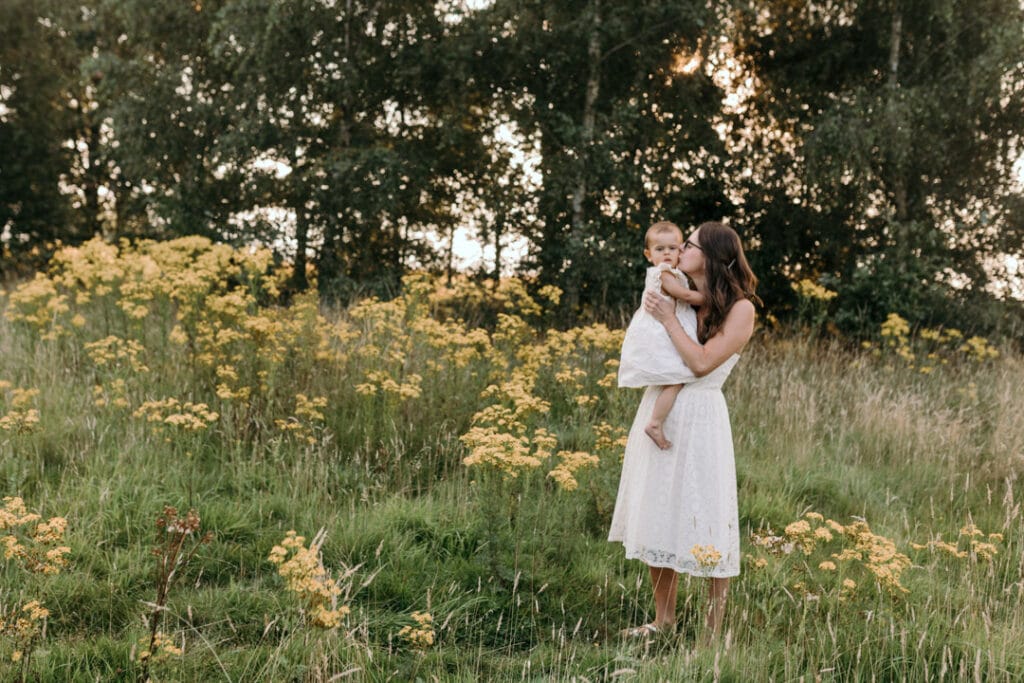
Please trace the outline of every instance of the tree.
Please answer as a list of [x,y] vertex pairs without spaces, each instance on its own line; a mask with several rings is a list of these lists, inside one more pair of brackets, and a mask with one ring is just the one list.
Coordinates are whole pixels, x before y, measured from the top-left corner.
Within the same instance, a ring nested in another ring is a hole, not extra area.
[[919,2],[881,1],[831,3],[747,2],[734,17],[736,46],[759,87],[750,102],[746,130],[757,169],[745,186],[741,221],[759,236],[758,271],[767,274],[769,298],[784,298],[789,278],[820,278],[841,292],[838,320],[847,330],[865,330],[893,311],[927,324],[970,324],[960,319],[965,302],[990,299],[989,287],[1002,275],[995,265],[999,254],[1020,253],[1024,238],[1024,217],[1014,207],[1020,197],[1011,172],[1024,126],[1024,41],[1021,6],[1013,0]]
[[[210,50],[210,37],[220,11],[228,2],[151,3],[140,0],[104,0],[99,10],[100,35],[107,36],[88,65],[98,82],[99,115],[111,132],[110,156],[115,180],[110,186],[115,198],[117,221],[110,231],[112,236],[161,238],[193,233],[221,240],[244,240],[253,238],[253,231],[231,223],[234,215],[245,208],[254,190],[251,180],[231,155],[229,126],[234,110],[231,79]],[[273,234],[257,235],[272,242]]]
[[528,233],[533,246],[526,268],[538,269],[541,281],[558,285],[566,291],[565,308],[571,317],[582,311],[634,304],[635,287],[623,287],[623,282],[640,282],[643,232],[652,221],[665,217],[686,226],[730,212],[721,177],[724,150],[713,125],[723,95],[703,68],[694,68],[716,37],[714,14],[702,5],[652,1],[624,4],[593,0],[559,3],[518,0],[500,0],[475,15],[477,70],[476,81],[525,133],[540,135],[542,186],[536,191],[537,227]]
[[92,82],[80,73],[80,65],[95,42],[90,3],[82,3],[74,8],[49,0],[37,2],[13,0],[0,4],[0,151],[0,237],[5,253],[4,265],[19,270],[42,265],[56,240],[75,244],[101,230],[102,216],[98,190],[103,169],[97,153],[99,130],[93,118]]

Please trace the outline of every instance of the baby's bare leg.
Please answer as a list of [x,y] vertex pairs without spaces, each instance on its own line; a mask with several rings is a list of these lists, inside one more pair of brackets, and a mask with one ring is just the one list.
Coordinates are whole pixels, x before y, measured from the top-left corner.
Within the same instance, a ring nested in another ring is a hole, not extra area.
[[664,450],[671,447],[671,443],[665,439],[662,427],[663,423],[670,411],[683,385],[679,384],[663,387],[655,402],[651,418],[645,429],[645,433],[652,438],[659,447]]

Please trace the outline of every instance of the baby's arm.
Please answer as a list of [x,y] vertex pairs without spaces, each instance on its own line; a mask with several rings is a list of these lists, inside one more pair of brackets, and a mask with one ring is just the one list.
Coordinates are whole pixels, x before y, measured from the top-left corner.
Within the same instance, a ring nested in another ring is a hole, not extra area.
[[701,306],[705,302],[705,297],[700,293],[685,286],[671,271],[666,270],[661,273],[661,282],[662,288],[667,294],[692,306],[697,307]]

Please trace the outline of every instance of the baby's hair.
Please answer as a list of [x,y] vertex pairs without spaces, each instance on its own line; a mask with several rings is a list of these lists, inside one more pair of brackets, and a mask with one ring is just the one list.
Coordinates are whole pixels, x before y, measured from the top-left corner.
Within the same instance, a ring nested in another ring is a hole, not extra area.
[[650,248],[650,239],[656,234],[660,234],[672,232],[678,234],[681,243],[683,239],[682,230],[675,224],[668,221],[658,221],[649,227],[645,235],[644,243],[646,248]]

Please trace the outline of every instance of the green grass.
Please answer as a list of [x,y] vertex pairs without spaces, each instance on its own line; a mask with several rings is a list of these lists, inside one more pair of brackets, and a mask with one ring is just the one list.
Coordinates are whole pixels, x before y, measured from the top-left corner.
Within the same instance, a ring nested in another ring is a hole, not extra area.
[[[1024,423],[1018,391],[1024,383],[1024,359],[1010,352],[985,364],[966,359],[924,375],[891,358],[794,337],[758,334],[725,388],[736,441],[741,523],[747,531],[783,527],[811,509],[843,523],[860,516],[907,553],[910,541],[953,540],[966,522],[1006,535],[992,563],[918,552],[902,580],[909,592],[897,597],[868,584],[852,599],[802,595],[793,584],[813,575],[813,567],[792,559],[745,571],[732,585],[723,641],[713,648],[699,648],[704,581],[684,577],[679,594],[680,633],[646,644],[619,642],[617,631],[651,618],[653,607],[643,567],[605,539],[617,482],[619,458],[605,454],[598,468],[579,472],[579,489],[561,492],[546,475],[552,462],[507,483],[460,463],[466,452],[458,438],[485,404],[480,391],[506,371],[494,355],[478,354],[467,366],[431,371],[427,362],[447,352],[409,343],[401,372],[423,374],[422,396],[404,402],[354,391],[369,370],[394,370],[379,353],[407,332],[384,330],[379,321],[352,321],[346,311],[327,312],[327,328],[345,320],[362,334],[331,342],[332,360],[312,358],[313,341],[295,332],[293,348],[270,371],[267,390],[248,406],[216,399],[212,370],[193,367],[185,350],[165,340],[174,320],[157,305],[145,330],[149,374],[97,368],[83,350],[85,342],[133,329],[105,302],[84,308],[89,324],[56,340],[40,340],[41,330],[16,322],[0,322],[0,380],[38,389],[39,428],[31,433],[0,432],[0,474],[4,495],[19,496],[39,514],[68,517],[69,566],[57,576],[28,575],[12,560],[0,566],[0,603],[8,610],[36,597],[51,610],[46,633],[31,656],[30,679],[48,681],[136,680],[141,670],[131,655],[147,631],[142,619],[155,595],[154,520],[165,505],[196,509],[214,539],[200,550],[171,594],[164,629],[186,645],[184,654],[152,666],[153,680],[310,681],[345,680],[737,680],[1015,680],[1024,670],[1024,628],[1019,470],[1024,461]],[[596,386],[612,353],[580,344],[544,366],[536,391],[553,404],[537,421],[559,436],[559,450],[590,450],[598,421],[628,428],[638,393]],[[309,538],[325,527],[324,564],[343,579],[343,600],[352,610],[340,630],[325,633],[303,624],[298,604],[266,557],[290,528]],[[125,410],[93,405],[93,386],[125,378],[131,407],[165,396],[210,403],[222,420],[196,434],[155,431]],[[329,399],[312,445],[276,433],[273,420],[288,417],[298,392]],[[398,634],[414,610],[432,613],[437,642],[425,651],[414,650]],[[581,366],[588,375],[576,389],[550,380],[556,369]],[[598,404],[580,409],[573,393],[594,393]],[[19,675],[7,658],[0,665],[3,680]],[[10,644],[0,633],[0,655],[10,658]],[[9,388],[0,407],[11,411]]]

